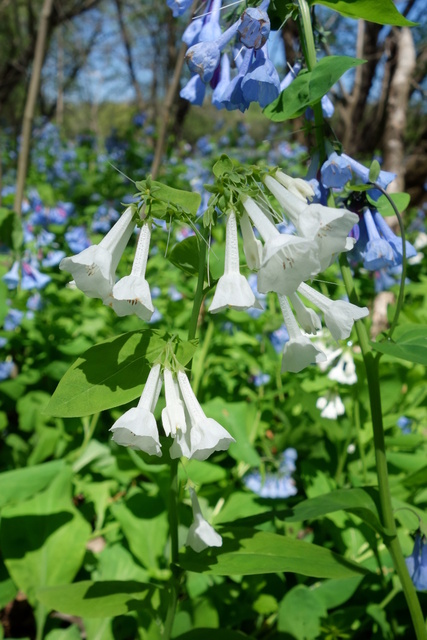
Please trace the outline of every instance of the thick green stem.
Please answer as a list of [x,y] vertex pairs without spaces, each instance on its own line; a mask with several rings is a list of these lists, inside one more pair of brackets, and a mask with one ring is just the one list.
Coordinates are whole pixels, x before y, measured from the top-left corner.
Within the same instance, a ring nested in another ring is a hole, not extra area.
[[[171,459],[170,464],[169,514],[169,522],[171,545],[171,569],[172,575],[169,584],[169,594],[168,607],[162,636],[168,640],[170,640],[178,601],[182,573],[179,567],[178,512],[179,487],[178,474],[178,460]],[[196,335],[198,325],[198,321],[204,296],[204,286],[206,267],[207,241],[207,231],[203,230],[201,237],[199,239],[199,264],[198,279],[197,283],[188,333],[188,340],[194,339]],[[191,370],[191,362],[187,367]]]

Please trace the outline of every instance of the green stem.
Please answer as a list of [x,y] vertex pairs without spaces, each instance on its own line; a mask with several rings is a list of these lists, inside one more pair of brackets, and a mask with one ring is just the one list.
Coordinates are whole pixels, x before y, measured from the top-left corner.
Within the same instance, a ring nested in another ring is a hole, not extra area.
[[[171,638],[172,630],[176,612],[181,581],[182,572],[179,567],[178,512],[179,487],[178,474],[178,459],[171,459],[170,464],[169,514],[169,522],[171,545],[171,569],[172,575],[169,584],[169,595],[167,612],[162,636],[168,640]],[[199,264],[198,279],[193,303],[193,307],[188,332],[188,340],[194,339],[196,336],[200,311],[203,301],[204,295],[204,286],[206,267],[207,243],[207,230],[204,229],[199,240]],[[191,370],[191,361],[187,367]]]
[[[366,370],[373,429],[376,465],[382,520],[386,533],[384,541],[391,555],[395,569],[400,579],[415,630],[417,640],[427,640],[426,626],[415,588],[407,570],[403,554],[398,540],[396,526],[393,513],[388,475],[381,402],[379,372],[378,368],[379,359],[372,351],[367,330],[363,320],[358,320],[355,325]],[[306,0],[298,0],[301,13],[301,22],[304,33],[305,52],[306,60],[309,71],[313,69],[316,63],[316,54],[309,6]],[[351,272],[346,260],[345,256],[340,256],[340,262],[343,279],[350,301],[357,303],[357,297]],[[316,139],[318,143],[320,154],[324,154],[325,146],[323,136],[323,116],[320,122],[321,107],[319,102],[320,111],[315,109]],[[396,315],[392,325],[392,330],[397,322]]]
[[204,372],[204,367],[207,354],[209,350],[210,345],[214,331],[215,326],[213,321],[209,320],[208,326],[204,337],[203,344],[201,349],[199,358],[197,360],[197,368],[193,367],[196,369],[192,380],[192,384],[193,390],[196,396],[197,396],[198,391],[201,379]]
[[[316,64],[317,60],[316,55],[316,51],[310,13],[310,8],[306,0],[298,0],[300,9],[300,22],[302,34],[301,41],[308,71],[312,71]],[[324,121],[321,103],[320,101],[312,106],[314,117],[314,129],[316,141],[316,145],[319,153],[319,160],[320,166],[325,161],[327,156],[325,147],[324,130]]]

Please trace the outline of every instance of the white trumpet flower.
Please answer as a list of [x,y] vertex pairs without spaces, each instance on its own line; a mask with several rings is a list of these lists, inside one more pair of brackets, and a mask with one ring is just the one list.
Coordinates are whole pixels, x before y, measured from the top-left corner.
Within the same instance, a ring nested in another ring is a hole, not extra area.
[[161,456],[161,448],[156,420],[154,416],[153,412],[158,400],[162,384],[160,373],[160,365],[156,365],[152,367],[137,407],[132,408],[125,412],[113,425],[110,430],[113,434],[112,438],[117,444],[129,447],[133,449],[144,451],[151,455]]
[[362,308],[348,302],[340,300],[331,300],[305,283],[303,283],[298,287],[298,291],[306,298],[315,305],[323,312],[326,325],[335,340],[345,339],[349,337],[355,321],[367,316],[369,313],[367,306]]
[[279,300],[285,323],[289,336],[289,340],[285,345],[283,353],[282,366],[282,374],[288,371],[296,373],[302,370],[309,365],[314,363],[318,363],[326,360],[325,354],[311,342],[309,338],[303,335],[294,317],[288,301],[286,297],[279,295]]
[[309,334],[316,334],[322,327],[322,325],[319,317],[314,310],[305,306],[295,292],[289,296],[290,301],[291,301],[299,323],[305,332]]
[[333,261],[338,254],[353,248],[355,240],[348,237],[349,232],[360,218],[354,213],[347,210],[324,206],[320,204],[309,204],[284,187],[279,181],[268,175],[264,177],[264,182],[269,190],[276,198],[292,221],[301,235],[307,239],[314,240],[317,244],[321,271],[325,270]]
[[240,218],[240,226],[243,239],[243,248],[249,270],[257,271],[260,269],[262,258],[262,244],[260,240],[255,237],[254,231],[246,210]]
[[276,171],[275,176],[276,180],[280,182],[283,186],[300,199],[306,203],[306,198],[313,198],[315,194],[313,188],[307,181],[300,178],[294,178],[289,176],[281,171]]
[[188,427],[186,432],[177,429],[175,439],[170,451],[171,458],[176,458],[182,456],[199,460],[205,460],[215,451],[227,450],[230,444],[235,441],[232,437],[217,421],[206,416],[193,391],[187,376],[183,371],[178,371],[177,377],[186,412],[188,415],[187,423]]
[[252,198],[246,197],[242,202],[246,211],[265,242],[261,266],[258,275],[258,288],[260,292],[265,293],[272,291],[282,295],[288,295],[294,292],[301,283],[319,272],[320,264],[317,254],[318,252],[316,242],[288,234],[281,234],[274,225],[268,219]]
[[341,415],[345,415],[345,407],[340,397],[337,393],[333,392],[325,396],[321,396],[317,399],[316,403],[316,407],[321,411],[321,417],[328,419],[335,420]]
[[129,206],[123,214],[98,245],[92,245],[75,256],[63,258],[58,267],[62,270],[69,271],[72,275],[76,286],[89,297],[106,299],[111,295],[115,279],[115,274],[118,264],[135,226],[132,210]]
[[176,437],[177,433],[185,433],[187,429],[186,419],[184,411],[184,406],[180,396],[179,387],[177,382],[172,373],[169,369],[164,369],[164,377],[166,406],[162,412],[162,421],[165,434],[168,436]]
[[222,538],[206,520],[203,516],[200,507],[197,497],[196,492],[190,488],[190,493],[192,502],[193,516],[194,521],[189,530],[187,535],[186,546],[190,546],[195,552],[200,552],[209,547],[222,547]]
[[213,299],[209,309],[210,313],[217,313],[227,308],[231,308],[237,310],[245,310],[254,306],[258,308],[262,308],[256,298],[246,278],[240,274],[239,261],[239,253],[237,227],[235,212],[231,210],[227,215],[226,232],[225,265],[224,274],[218,281]]
[[143,320],[149,321],[154,311],[149,285],[145,278],[151,235],[151,223],[145,223],[141,229],[131,272],[131,274],[120,279],[113,287],[112,297],[104,303],[112,307],[119,317],[134,314]]

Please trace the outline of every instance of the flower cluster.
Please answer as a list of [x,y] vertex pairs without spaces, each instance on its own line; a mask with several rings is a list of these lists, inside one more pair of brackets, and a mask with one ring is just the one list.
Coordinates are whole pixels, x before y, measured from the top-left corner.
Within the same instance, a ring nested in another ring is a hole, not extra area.
[[292,475],[296,469],[295,462],[298,456],[297,451],[293,448],[287,448],[281,456],[279,465],[277,471],[263,474],[258,470],[251,472],[243,477],[243,481],[246,487],[261,497],[273,499],[287,498],[297,494],[297,489]]
[[[207,4],[205,13],[192,21],[183,34],[183,40],[189,47],[186,56],[187,64],[193,75],[181,91],[180,96],[197,105],[202,105],[208,83],[213,90],[211,103],[219,109],[233,110],[238,109],[244,112],[252,102],[257,102],[261,107],[265,107],[278,97],[281,90],[281,82],[277,71],[269,56],[267,44],[270,33],[270,22],[267,11],[270,0],[263,0],[259,7],[248,7],[236,22],[223,32],[220,25],[221,0],[210,0]],[[185,9],[186,4],[175,0],[169,3],[175,15],[180,15]],[[233,53],[231,61],[229,52]]]
[[[175,374],[171,369],[163,368],[166,405],[162,412],[162,424],[165,435],[172,438],[173,442],[169,452],[172,459],[183,456],[189,459],[206,460],[213,452],[226,450],[234,439],[218,422],[206,416],[193,391],[187,376],[183,370],[178,370]],[[152,368],[137,406],[129,410],[118,419],[111,428],[113,439],[118,444],[140,450],[152,455],[161,456],[161,445],[154,412],[162,386],[161,364],[155,364]]]
[[[378,271],[382,269],[393,270],[399,269],[403,259],[403,246],[401,238],[396,236],[376,207],[375,204],[381,194],[380,189],[373,188],[361,193],[356,192],[352,198],[349,206],[357,212],[359,219],[351,234],[357,241],[349,256],[350,261],[354,263],[361,262],[366,269],[372,271]],[[370,182],[369,169],[345,154],[339,155],[334,151],[322,166],[320,172],[320,180],[323,187],[341,190],[350,182],[354,184],[366,184]],[[377,181],[378,185],[384,189],[395,179],[395,174],[385,171],[380,171]],[[407,259],[416,256],[416,250],[410,243],[406,241],[406,253]],[[380,284],[378,288],[383,289],[385,284]],[[369,201],[365,198],[368,193]]]
[[[306,334],[315,334],[321,327],[320,319],[313,309],[305,305],[302,298],[319,309],[323,313],[325,324],[336,341],[349,337],[355,320],[365,317],[368,313],[368,308],[361,308],[342,300],[331,300],[305,283],[330,265],[338,254],[353,247],[355,239],[347,237],[358,219],[357,215],[345,209],[330,208],[319,204],[308,204],[307,197],[314,195],[306,181],[290,178],[279,170],[272,175],[264,175],[263,180],[269,192],[274,195],[288,217],[297,233],[291,233],[288,226],[284,232],[279,231],[272,218],[270,211],[264,211],[261,204],[250,196],[241,196],[242,210],[239,221],[243,240],[243,247],[248,267],[257,272],[257,286],[260,293],[276,292],[289,338],[284,346],[282,366],[282,372],[297,372],[314,362],[318,363],[326,360],[326,356],[320,348],[314,344]],[[225,267],[224,275],[220,278],[209,310],[215,313],[228,308],[243,310],[253,307],[258,308],[260,304],[248,282],[240,272],[236,209],[231,206],[227,213]],[[262,240],[255,235],[254,226]]]
[[64,258],[59,265],[61,270],[69,271],[73,275],[75,285],[89,297],[101,299],[105,305],[112,307],[119,317],[134,314],[146,321],[150,320],[154,312],[149,285],[145,278],[151,235],[151,222],[147,220],[142,226],[130,275],[124,277],[116,282],[116,271],[121,258],[135,227],[132,207],[128,207],[123,214],[104,237],[99,244],[89,246],[75,256]]

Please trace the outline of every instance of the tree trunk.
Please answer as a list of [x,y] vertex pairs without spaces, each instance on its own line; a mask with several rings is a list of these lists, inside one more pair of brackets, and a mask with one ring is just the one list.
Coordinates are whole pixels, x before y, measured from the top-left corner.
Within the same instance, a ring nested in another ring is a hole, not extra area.
[[386,120],[383,139],[383,149],[384,169],[396,173],[398,177],[389,185],[389,191],[394,192],[404,191],[405,186],[405,171],[404,162],[405,158],[404,137],[406,131],[408,102],[412,75],[416,64],[416,54],[412,34],[409,28],[405,27],[396,32],[397,44],[397,53],[395,73],[392,77],[386,114]]

